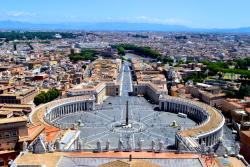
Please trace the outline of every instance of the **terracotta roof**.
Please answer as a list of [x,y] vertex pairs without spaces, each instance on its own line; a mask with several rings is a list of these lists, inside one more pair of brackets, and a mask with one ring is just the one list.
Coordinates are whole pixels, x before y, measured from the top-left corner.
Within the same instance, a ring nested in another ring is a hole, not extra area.
[[45,129],[45,135],[46,133],[45,138],[45,140],[48,142],[55,141],[59,135],[60,135],[63,130],[58,129],[60,128],[52,127],[48,127],[48,125]]
[[241,133],[248,137],[250,140],[250,130],[246,131],[241,131]]
[[32,126],[28,127],[28,136],[21,137],[19,140],[19,142],[28,141],[33,141],[36,137],[40,135],[45,128],[43,127],[45,126],[40,125],[36,125],[38,126]]

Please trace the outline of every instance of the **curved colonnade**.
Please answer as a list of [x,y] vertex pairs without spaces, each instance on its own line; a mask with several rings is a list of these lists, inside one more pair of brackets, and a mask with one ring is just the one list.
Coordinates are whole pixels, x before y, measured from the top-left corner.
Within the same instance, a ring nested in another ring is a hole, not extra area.
[[41,124],[49,125],[63,129],[68,128],[69,128],[68,125],[56,124],[52,123],[57,119],[67,115],[82,111],[89,111],[94,110],[94,102],[95,100],[93,96],[77,96],[75,97],[65,98],[56,100],[42,105],[38,107],[34,110],[34,112],[31,117],[31,119],[32,123],[36,125]]
[[[218,111],[214,108],[206,104],[186,99],[175,97],[169,96],[165,96],[159,98],[159,107],[161,111],[171,112],[176,113],[184,113],[190,118],[196,121],[198,125],[192,128],[185,129],[181,129],[176,135],[176,144],[178,148],[179,143],[184,144],[187,148],[191,148],[190,150],[196,149],[200,149],[203,142],[207,146],[212,146],[216,144],[220,139],[222,137],[223,127],[225,121],[223,115]],[[56,100],[40,106],[35,110],[32,117],[32,121],[35,124],[45,124],[63,129],[67,128],[72,127],[72,125],[60,124],[53,123],[59,118],[71,114],[83,111],[90,111],[95,109],[95,100],[93,96],[80,96],[76,97],[67,98]]]
[[160,110],[169,112],[178,113],[184,113],[190,118],[196,121],[198,125],[192,128],[184,129],[177,133],[177,138],[183,142],[191,147],[199,147],[200,144],[205,143],[206,146],[213,146],[219,141],[223,134],[223,126],[225,121],[224,117],[219,111],[212,107],[203,103],[181,98],[169,96],[164,96],[166,97],[161,97],[159,100],[159,106]]
[[44,120],[48,123],[52,124],[54,126],[62,129],[66,129],[72,127],[72,125],[63,124],[59,124],[53,123],[57,119],[67,115],[83,111],[90,111],[94,109],[94,99],[90,98],[76,97],[72,97],[74,98],[70,98],[64,99],[55,105],[48,109],[47,110],[44,115]]

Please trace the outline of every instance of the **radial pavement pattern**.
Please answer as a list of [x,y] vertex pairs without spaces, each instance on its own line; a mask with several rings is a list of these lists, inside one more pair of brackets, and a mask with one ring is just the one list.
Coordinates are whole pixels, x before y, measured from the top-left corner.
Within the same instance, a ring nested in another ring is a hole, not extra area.
[[[89,150],[87,149],[93,150],[97,148],[97,142],[100,141],[104,150],[107,141],[110,141],[110,149],[117,150],[119,140],[122,141],[122,145],[123,149],[130,148],[136,151],[139,147],[139,141],[142,141],[142,149],[151,149],[153,140],[156,144],[156,150],[160,141],[164,143],[164,149],[169,149],[171,145],[174,145],[175,135],[176,131],[181,128],[187,128],[195,126],[195,122],[188,118],[182,118],[173,113],[157,111],[153,109],[157,106],[149,103],[146,99],[142,97],[128,96],[128,92],[132,91],[132,86],[131,75],[128,63],[125,62],[122,68],[120,78],[122,82],[120,96],[114,97],[108,97],[103,104],[97,105],[95,111],[83,111],[62,117],[56,120],[56,123],[63,124],[72,124],[81,122],[80,129],[81,133],[80,136],[84,145],[84,149]],[[128,101],[128,108],[129,126],[123,126],[126,119],[126,101]],[[175,122],[176,122],[176,126],[170,126]]]

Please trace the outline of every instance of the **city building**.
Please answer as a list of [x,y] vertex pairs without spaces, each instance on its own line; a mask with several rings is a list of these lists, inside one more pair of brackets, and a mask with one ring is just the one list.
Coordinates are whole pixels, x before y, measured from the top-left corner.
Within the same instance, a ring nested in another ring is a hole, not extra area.
[[0,95],[0,103],[17,104],[27,104],[33,101],[34,97],[38,94],[38,92],[37,88],[25,87],[8,87],[6,88],[2,88],[2,93]]
[[206,84],[200,83],[195,84],[197,85],[192,85],[192,84],[187,86],[186,89],[186,93],[190,94],[195,98],[197,98],[206,103],[210,105],[215,107],[220,106],[222,102],[224,99],[225,95],[219,87],[213,86]]
[[150,65],[141,61],[136,60],[132,61],[132,69],[135,80],[133,83],[133,93],[136,95],[142,95],[151,100],[155,103],[158,103],[159,99],[159,96],[162,94],[167,94],[168,92],[167,88],[166,79],[164,75],[160,73],[161,72],[157,70]]
[[88,66],[90,66],[88,72],[88,77],[84,78],[83,82],[75,86],[67,91],[67,95],[70,96],[90,95],[94,95],[97,103],[101,103],[105,100],[107,96],[118,96],[120,93],[120,86],[119,75],[121,68],[121,61],[117,59],[116,60],[106,59],[98,59],[93,62],[93,63]]

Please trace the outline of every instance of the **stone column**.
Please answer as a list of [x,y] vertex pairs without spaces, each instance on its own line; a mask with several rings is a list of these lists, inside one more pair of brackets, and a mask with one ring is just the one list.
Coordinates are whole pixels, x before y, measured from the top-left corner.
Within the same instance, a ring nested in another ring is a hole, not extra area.
[[74,109],[74,104],[71,104],[70,112],[71,114]]
[[90,109],[89,108],[89,104],[90,103],[86,102],[86,110]]
[[208,139],[208,144],[210,147],[211,143],[211,136],[209,134]]
[[49,121],[51,121],[51,113],[48,113]]
[[53,121],[54,118],[54,113],[51,109],[52,119]]

